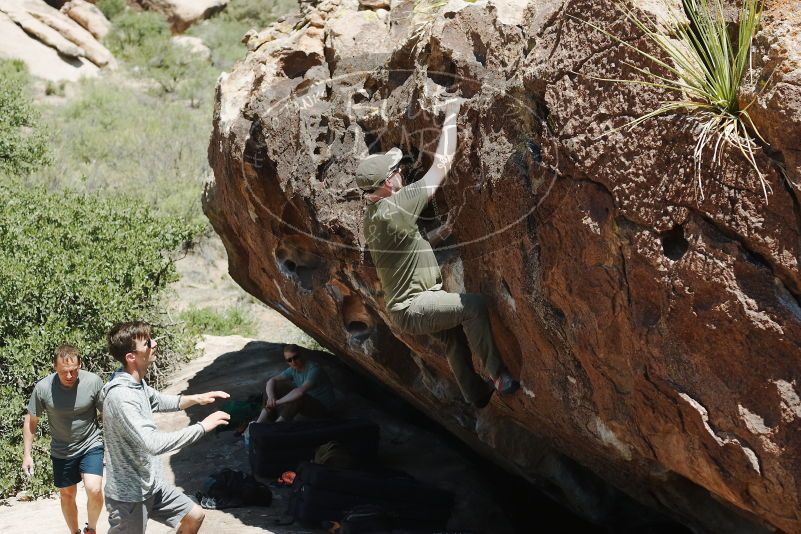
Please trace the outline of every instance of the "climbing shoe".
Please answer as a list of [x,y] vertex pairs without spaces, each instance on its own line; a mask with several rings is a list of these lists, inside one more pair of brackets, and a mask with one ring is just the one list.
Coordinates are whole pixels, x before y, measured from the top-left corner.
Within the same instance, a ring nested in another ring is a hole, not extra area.
[[83,534],[96,534],[96,530],[94,528],[90,528],[87,523],[83,530]]
[[512,378],[506,370],[501,372],[500,376],[493,381],[494,388],[499,392],[499,394],[504,396],[509,395],[517,391],[520,387],[520,383]]

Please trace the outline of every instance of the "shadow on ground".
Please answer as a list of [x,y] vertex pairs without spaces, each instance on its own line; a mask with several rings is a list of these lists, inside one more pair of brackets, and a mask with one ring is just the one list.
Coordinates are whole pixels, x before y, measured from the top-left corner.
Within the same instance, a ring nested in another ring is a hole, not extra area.
[[[519,532],[537,532],[583,534],[608,532],[585,522],[540,493],[524,480],[504,472],[475,454],[419,412],[379,385],[349,369],[327,352],[309,352],[307,357],[325,368],[337,388],[338,403],[343,416],[369,418],[381,426],[380,462],[385,466],[405,470],[419,479],[454,492],[457,503],[449,525],[451,531],[496,534]],[[208,338],[204,356],[190,363],[178,376],[167,392],[190,394],[220,389],[228,392],[233,400],[246,400],[254,394],[260,394],[267,378],[283,370],[282,344],[247,340],[243,338]],[[208,476],[225,468],[249,472],[247,453],[242,439],[229,430],[208,436],[198,443],[170,456],[167,468],[175,475],[175,483],[190,495],[201,489]],[[326,531],[304,529],[298,524],[286,526],[277,525],[276,520],[282,517],[287,505],[288,489],[274,487],[274,499],[271,507],[247,507],[208,512],[205,528],[215,532],[260,532],[293,533]],[[175,414],[158,414],[158,426],[170,430],[182,428],[189,421],[181,411]],[[198,421],[218,408],[214,405],[188,409],[190,422]]]
[[[488,488],[483,485],[474,469],[455,448],[436,436],[431,430],[418,427],[380,409],[357,393],[365,388],[364,380],[327,353],[309,353],[309,359],[316,361],[326,369],[337,388],[340,410],[348,416],[366,417],[377,422],[381,427],[380,461],[388,466],[404,469],[421,479],[429,481],[457,493],[457,504],[450,527],[466,531],[502,533],[516,531],[506,519],[503,510],[495,504]],[[281,344],[252,341],[246,343],[241,350],[225,352],[213,359],[207,354],[208,362],[195,361],[169,390],[173,393],[197,393],[218,389],[226,390],[234,400],[246,400],[251,395],[260,393],[267,378],[285,368]],[[191,495],[201,488],[209,475],[226,467],[249,472],[247,453],[242,440],[228,431],[210,435],[200,442],[169,457],[169,467],[175,476],[175,483]],[[276,490],[272,506],[237,508],[214,512],[215,525],[218,514],[229,515],[230,525],[216,524],[217,531],[241,525],[256,527],[279,533],[307,531],[298,525],[278,526],[274,521],[283,515],[288,497],[286,490]],[[196,422],[215,409],[213,405],[188,409],[189,420]],[[186,424],[185,420],[176,424],[177,429]]]

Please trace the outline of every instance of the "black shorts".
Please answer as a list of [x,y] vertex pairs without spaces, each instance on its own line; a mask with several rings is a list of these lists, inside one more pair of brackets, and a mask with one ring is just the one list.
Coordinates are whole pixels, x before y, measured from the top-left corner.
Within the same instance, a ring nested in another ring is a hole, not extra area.
[[91,449],[82,455],[67,459],[62,459],[51,456],[53,467],[53,475],[55,487],[64,488],[72,486],[76,484],[82,480],[81,475],[85,473],[103,476],[103,459],[104,449],[102,445]]

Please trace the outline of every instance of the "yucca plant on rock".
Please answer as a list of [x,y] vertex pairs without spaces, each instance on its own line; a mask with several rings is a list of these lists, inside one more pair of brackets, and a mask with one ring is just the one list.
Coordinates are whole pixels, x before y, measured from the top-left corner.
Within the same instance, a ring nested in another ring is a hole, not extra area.
[[759,26],[764,0],[741,0],[735,41],[725,18],[722,0],[680,0],[672,5],[665,4],[669,16],[662,20],[641,18],[634,10],[621,2],[617,4],[626,17],[653,43],[664,53],[665,60],[616,36],[595,24],[583,21],[662,68],[663,75],[629,63],[625,64],[645,77],[641,80],[609,79],[604,80],[660,87],[681,95],[679,100],[662,102],[659,107],[612,131],[631,128],[649,119],[668,113],[685,112],[694,115],[700,121],[701,129],[694,151],[695,173],[702,199],[701,166],[703,154],[708,149],[712,149],[712,161],[719,163],[726,148],[734,148],[744,156],[756,173],[766,199],[771,189],[756,161],[755,155],[762,143],[767,144],[761,137],[748,112],[751,103],[741,107],[737,97],[744,77],[751,64],[751,46]]
[[426,42],[434,23],[438,11],[448,3],[446,0],[415,0],[413,9],[411,14],[412,20],[412,26],[411,41],[416,44],[413,49],[418,55],[421,52]]

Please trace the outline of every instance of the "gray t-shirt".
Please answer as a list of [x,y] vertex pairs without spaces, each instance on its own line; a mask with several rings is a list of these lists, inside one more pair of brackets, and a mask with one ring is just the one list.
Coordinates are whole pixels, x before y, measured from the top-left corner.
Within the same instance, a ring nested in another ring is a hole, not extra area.
[[56,458],[67,459],[82,455],[93,448],[102,445],[102,436],[97,420],[97,412],[103,408],[99,403],[99,394],[103,386],[103,381],[98,375],[80,369],[76,383],[71,389],[63,386],[56,373],[49,375],[36,384],[28,405],[28,412],[36,418],[47,412],[51,433],[51,455]]
[[300,387],[308,382],[312,382],[312,386],[307,390],[307,394],[321,402],[327,408],[331,408],[335,401],[333,387],[329,378],[323,369],[318,366],[315,362],[306,361],[302,371],[298,371],[290,367],[286,369],[278,375],[279,378],[290,380],[295,388]]
[[441,272],[435,255],[429,242],[424,239],[417,226],[418,217],[429,201],[427,186],[422,179],[404,187],[392,195],[366,207],[364,221],[364,230],[367,244],[380,281],[385,294],[385,306],[390,311],[397,311],[407,308],[415,297],[428,290],[437,290],[442,288]]

